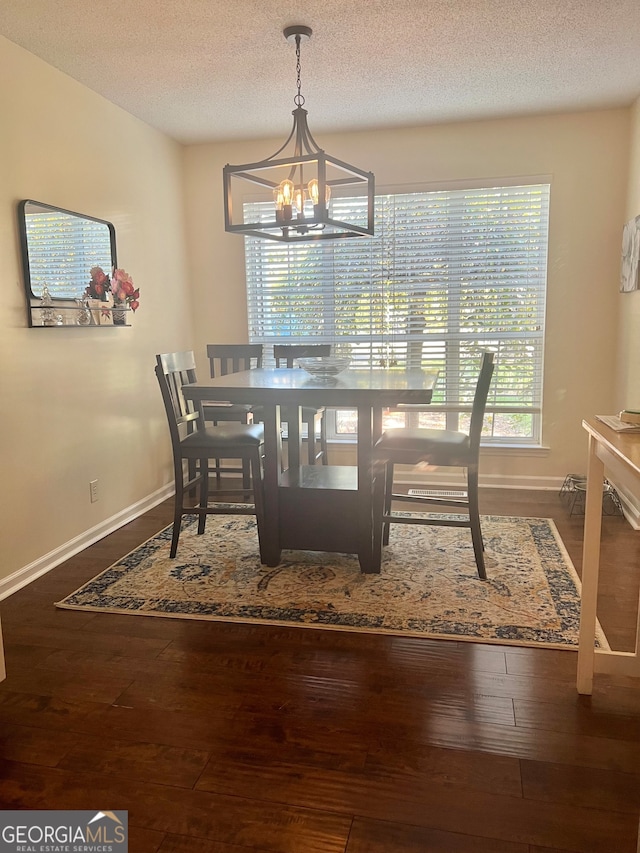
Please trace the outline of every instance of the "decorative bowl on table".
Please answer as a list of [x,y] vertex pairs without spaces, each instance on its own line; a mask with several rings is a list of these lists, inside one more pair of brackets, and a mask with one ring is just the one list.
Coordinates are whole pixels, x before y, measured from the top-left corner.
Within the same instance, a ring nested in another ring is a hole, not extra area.
[[333,378],[345,370],[350,364],[350,357],[346,356],[327,356],[323,357],[311,357],[297,358],[297,364],[312,376],[319,379]]

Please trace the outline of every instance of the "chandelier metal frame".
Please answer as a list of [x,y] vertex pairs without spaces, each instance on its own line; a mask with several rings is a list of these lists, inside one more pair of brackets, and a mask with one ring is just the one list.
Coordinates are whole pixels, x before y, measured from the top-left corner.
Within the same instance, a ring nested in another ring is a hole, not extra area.
[[[273,155],[262,161],[239,165],[226,165],[223,170],[225,221],[225,231],[283,242],[293,242],[374,236],[374,209],[375,179],[373,174],[327,154],[315,141],[308,127],[307,112],[303,107],[305,100],[301,93],[300,43],[311,38],[312,28],[302,25],[295,25],[283,29],[284,38],[296,45],[297,93],[294,99],[293,127],[286,141]],[[331,208],[339,206],[339,199],[366,196],[367,204],[366,225],[361,216],[359,222],[333,218]],[[273,220],[244,222],[244,201],[266,201],[273,203]],[[233,221],[233,198],[242,211],[242,221]]]

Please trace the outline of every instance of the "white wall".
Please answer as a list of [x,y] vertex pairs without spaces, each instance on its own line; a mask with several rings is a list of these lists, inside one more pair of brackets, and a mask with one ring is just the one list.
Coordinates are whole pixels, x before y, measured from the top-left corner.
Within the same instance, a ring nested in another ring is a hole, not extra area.
[[[619,341],[618,350],[619,360],[616,407],[616,411],[625,408],[640,409],[640,291],[618,294],[619,324]],[[619,225],[619,240],[621,245],[622,225],[627,221],[640,215],[640,98],[638,98],[630,111],[631,120],[630,139],[629,172],[626,213]]]
[[[317,142],[333,155],[374,172],[377,191],[419,184],[436,187],[455,182],[520,178],[552,180],[543,439],[549,453],[524,454],[513,451],[486,454],[482,467],[485,481],[508,482],[510,477],[536,486],[585,467],[586,438],[580,422],[585,416],[614,410],[620,239],[628,182],[629,110],[620,110],[456,124],[385,131],[316,136]],[[208,342],[241,342],[247,339],[243,239],[223,231],[222,169],[225,164],[257,161],[277,148],[278,139],[193,146],[186,151],[186,184],[190,255],[193,265],[195,347],[205,372],[204,351]]]
[[[0,384],[2,404],[2,438],[0,445],[2,488],[0,580],[34,563],[155,493],[172,480],[168,431],[154,372],[155,352],[191,347],[190,303],[185,246],[181,147],[4,38],[0,38],[0,255],[2,259],[2,309],[0,313]],[[27,328],[16,218],[16,203],[26,197],[112,221],[116,227],[118,263],[130,273],[141,292],[141,305],[130,328]],[[89,503],[89,480],[99,480],[99,502]]]

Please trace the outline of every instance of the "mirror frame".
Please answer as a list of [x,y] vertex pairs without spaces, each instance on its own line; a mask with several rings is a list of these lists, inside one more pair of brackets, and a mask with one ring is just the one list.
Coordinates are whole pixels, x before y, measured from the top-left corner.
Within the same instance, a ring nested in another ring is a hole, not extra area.
[[[27,308],[27,316],[29,328],[52,328],[69,327],[82,328],[86,326],[76,324],[75,320],[78,310],[76,299],[80,299],[84,295],[84,290],[74,298],[57,297],[52,295],[52,300],[54,311],[59,311],[64,322],[51,325],[45,325],[37,320],[37,311],[41,309],[41,298],[32,291],[28,239],[26,221],[26,208],[29,203],[45,210],[62,213],[82,219],[98,223],[107,227],[109,234],[111,263],[107,275],[117,266],[117,260],[115,227],[111,222],[85,214],[80,213],[31,199],[24,199],[19,202],[17,208],[18,226],[23,273],[23,279]],[[87,286],[89,283],[89,264],[87,274]],[[92,321],[90,325],[97,325]]]

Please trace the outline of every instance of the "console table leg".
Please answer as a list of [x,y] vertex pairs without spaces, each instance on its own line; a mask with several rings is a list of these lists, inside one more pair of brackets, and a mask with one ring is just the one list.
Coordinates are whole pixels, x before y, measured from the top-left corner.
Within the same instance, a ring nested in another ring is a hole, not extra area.
[[584,531],[580,625],[577,672],[577,691],[582,694],[592,694],[595,650],[594,651],[597,614],[597,601],[601,535],[604,465],[597,455],[597,442],[590,434],[589,439],[589,449]]

